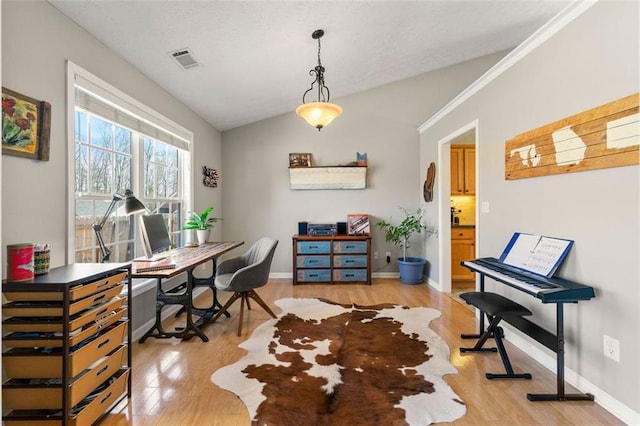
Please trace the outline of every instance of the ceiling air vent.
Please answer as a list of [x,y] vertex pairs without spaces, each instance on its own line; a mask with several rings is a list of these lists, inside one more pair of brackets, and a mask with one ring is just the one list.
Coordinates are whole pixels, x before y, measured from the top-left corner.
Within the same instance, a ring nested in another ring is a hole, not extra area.
[[181,68],[185,70],[194,68],[200,66],[200,65],[193,56],[188,48],[183,48],[168,53],[178,64]]

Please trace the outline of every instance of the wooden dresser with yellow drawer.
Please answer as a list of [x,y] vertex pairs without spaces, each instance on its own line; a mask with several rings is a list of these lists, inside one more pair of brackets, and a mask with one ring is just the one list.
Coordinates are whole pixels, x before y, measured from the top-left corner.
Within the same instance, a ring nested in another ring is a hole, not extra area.
[[112,409],[114,405],[131,395],[131,332],[127,308],[130,304],[131,286],[131,268],[129,264],[74,264],[52,269],[48,274],[37,276],[33,280],[19,282],[3,281],[2,290],[5,301],[3,308],[3,344],[6,349],[2,354],[4,377],[2,389],[3,424],[7,426],[92,425]]

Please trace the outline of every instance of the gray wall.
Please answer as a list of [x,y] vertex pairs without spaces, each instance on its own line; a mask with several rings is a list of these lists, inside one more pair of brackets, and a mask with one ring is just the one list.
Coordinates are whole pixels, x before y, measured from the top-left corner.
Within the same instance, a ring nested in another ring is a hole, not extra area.
[[[483,201],[490,201],[490,213],[479,215],[479,256],[499,256],[511,233],[518,231],[575,239],[575,244],[558,275],[595,287],[597,296],[595,300],[566,306],[567,366],[589,382],[583,386],[595,385],[635,412],[635,423],[639,422],[640,402],[640,365],[638,361],[640,320],[639,225],[640,167],[631,166],[510,181],[504,179],[505,141],[519,134],[639,91],[639,4],[635,2],[598,2],[574,21],[421,135],[420,150],[421,166],[438,159],[438,141],[475,119],[479,119],[478,157],[478,206]],[[497,285],[496,291],[505,293],[534,310],[534,320],[552,330],[556,319],[553,306],[544,306],[519,292]],[[620,340],[621,362],[617,363],[603,356],[603,334]],[[438,205],[429,210],[432,219],[436,217]]]
[[[294,112],[231,130],[223,133],[223,186],[224,210],[223,232],[226,239],[242,239],[249,245],[263,235],[281,240],[271,268],[273,273],[290,274],[292,270],[292,257],[291,237],[296,234],[298,221],[321,222],[345,221],[348,213],[368,213],[372,224],[383,218],[394,222],[403,217],[400,206],[415,210],[425,177],[419,174],[419,136],[416,127],[504,56],[502,52],[366,91],[362,93],[333,100],[343,108],[343,114],[320,133],[298,117]],[[355,161],[357,152],[368,154],[367,188],[362,190],[289,190],[288,154],[294,152],[312,152],[314,165],[329,166]],[[380,251],[380,259],[373,261],[373,272],[398,271],[395,260],[388,266],[384,259],[384,251],[391,251],[396,258],[396,247],[385,243],[383,232],[375,227],[373,237],[373,251]],[[411,253],[420,254],[420,248],[418,244]]]
[[[222,210],[222,190],[203,187],[201,170],[202,165],[221,169],[221,134],[189,109],[47,3],[43,1],[2,1],[2,86],[37,99],[47,100],[52,106],[50,161],[44,162],[2,155],[2,240],[3,276],[6,276],[6,245],[23,242],[47,242],[53,245],[51,266],[59,266],[66,263],[67,239],[67,187],[66,92],[66,75],[65,60],[70,60],[186,128],[194,132],[194,182],[195,208],[201,210],[208,204]],[[140,319],[148,317],[145,307],[153,309],[155,303],[150,298],[147,303],[142,303],[136,314]],[[222,229],[218,225],[211,238],[220,238]]]
[[[20,242],[48,242],[53,244],[52,267],[65,264],[66,241],[67,195],[66,87],[65,61],[70,60],[188,129],[194,132],[195,161],[194,168],[195,208],[200,209],[209,204],[221,207],[221,189],[206,189],[201,182],[201,165],[221,168],[221,136],[219,132],[109,49],[44,1],[19,2],[15,1],[2,1],[2,85],[31,97],[49,101],[52,106],[50,161],[44,162],[3,155],[2,160],[2,225],[3,260],[6,255],[5,245]],[[26,20],[22,17],[29,17],[28,22],[39,22],[25,31]]]

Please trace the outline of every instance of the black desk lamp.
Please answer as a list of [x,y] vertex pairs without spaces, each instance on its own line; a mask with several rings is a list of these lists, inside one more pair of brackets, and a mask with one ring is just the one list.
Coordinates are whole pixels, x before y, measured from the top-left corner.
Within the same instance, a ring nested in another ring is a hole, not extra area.
[[103,217],[100,222],[92,225],[92,227],[95,233],[101,253],[102,257],[101,263],[105,263],[109,261],[111,252],[105,245],[102,235],[102,230],[109,217],[116,207],[119,201],[124,200],[125,202],[124,209],[125,207],[125,214],[128,215],[141,212],[145,210],[145,206],[136,198],[131,190],[127,189],[124,196],[119,194],[114,194],[111,202]]

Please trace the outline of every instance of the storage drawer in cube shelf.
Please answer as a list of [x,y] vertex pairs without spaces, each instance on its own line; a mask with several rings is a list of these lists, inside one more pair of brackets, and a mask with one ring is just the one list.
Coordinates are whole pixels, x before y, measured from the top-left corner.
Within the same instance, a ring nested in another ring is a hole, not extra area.
[[[8,378],[57,378],[62,377],[63,355],[61,347],[50,350],[44,349],[35,349],[17,348],[3,353],[3,365],[5,369],[5,373]],[[71,378],[76,376],[98,359],[108,354],[124,343],[127,321],[121,321],[107,327],[92,340],[87,339],[84,345],[70,348],[69,363],[69,369],[68,373]]]
[[[51,385],[52,380],[55,384],[56,379],[11,379],[3,384],[2,395],[4,408],[14,410],[61,409],[64,389],[59,386]],[[106,357],[91,370],[87,370],[69,385],[69,400],[70,406],[76,406],[100,385],[120,370],[126,359],[126,348],[121,346]]]
[[334,253],[367,253],[367,241],[337,241],[333,243]]
[[312,255],[308,256],[300,255],[297,258],[297,267],[302,268],[328,268],[330,265],[330,255]]
[[327,269],[328,270],[321,270],[310,269],[306,270],[297,270],[297,280],[301,282],[331,282],[331,271]]
[[367,267],[367,255],[334,255],[334,267],[348,268]]
[[297,244],[297,252],[300,254],[329,254],[331,250],[330,241],[320,241],[316,242],[312,241],[298,241]]
[[333,280],[338,281],[345,282],[358,281],[367,282],[367,271],[364,269],[333,269]]

